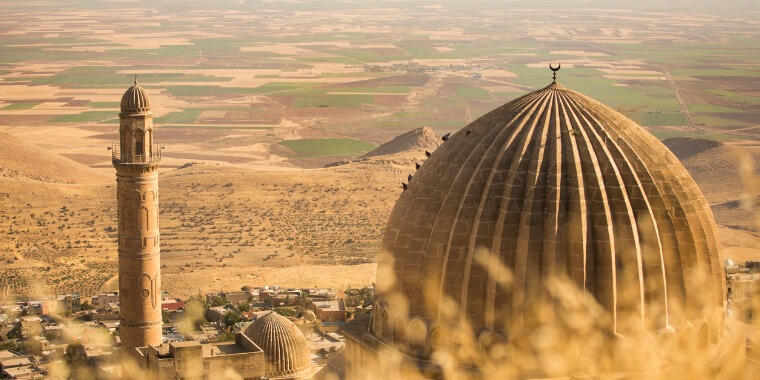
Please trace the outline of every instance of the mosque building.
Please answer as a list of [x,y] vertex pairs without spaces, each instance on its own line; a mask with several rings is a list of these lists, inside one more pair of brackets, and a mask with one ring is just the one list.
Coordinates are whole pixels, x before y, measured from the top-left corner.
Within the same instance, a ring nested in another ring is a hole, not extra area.
[[112,160],[117,172],[118,243],[119,247],[120,333],[123,352],[136,360],[152,379],[212,379],[230,368],[245,379],[297,379],[310,377],[313,372],[308,344],[302,332],[288,319],[274,312],[261,316],[243,333],[236,334],[234,342],[203,344],[193,341],[163,344],[162,333],[160,260],[158,214],[158,168],[161,157],[161,148],[153,142],[154,132],[150,102],[146,91],[135,82],[122,96],[120,118],[120,143],[112,148]]
[[[535,305],[552,299],[545,286],[547,278],[563,279],[592,297],[610,315],[609,334],[624,336],[633,323],[664,331],[693,320],[706,322],[703,312],[707,307],[720,316],[725,302],[724,272],[718,253],[716,224],[704,196],[681,163],[661,142],[627,117],[592,99],[553,82],[547,86],[509,102],[483,116],[452,135],[421,166],[399,198],[388,221],[381,247],[390,265],[378,268],[377,298],[370,318],[358,318],[347,324],[344,363],[332,373],[347,378],[365,379],[366,364],[382,350],[395,350],[424,373],[452,318],[462,319],[482,342],[504,341],[526,335],[538,325]],[[135,84],[122,99],[121,151],[113,156],[119,179],[119,266],[123,313],[121,331],[124,344],[156,378],[213,378],[214,372],[231,367],[245,379],[311,377],[308,344],[299,329],[286,318],[272,312],[256,320],[244,333],[237,334],[234,342],[207,344],[188,342],[160,344],[160,309],[152,309],[160,292],[157,211],[158,194],[156,173],[160,151],[154,146],[149,102],[145,91]]]
[[[356,320],[346,330],[345,377],[358,378],[381,350],[398,352],[423,373],[430,371],[431,355],[444,344],[457,344],[443,338],[456,325],[450,319],[464,319],[481,345],[528,336],[540,323],[536,304],[553,305],[545,285],[548,278],[562,278],[593,297],[610,316],[609,334],[624,336],[633,323],[662,332],[692,321],[706,325],[720,325],[702,316],[706,306],[721,320],[725,299],[724,270],[718,256],[717,228],[706,199],[681,163],[660,141],[630,119],[591,98],[554,83],[512,101],[482,116],[453,135],[426,160],[398,199],[386,227],[380,251],[388,257],[387,271],[378,267],[377,298],[371,319]],[[713,328],[711,339],[716,339],[720,328]]]
[[188,341],[136,348],[139,362],[149,376],[154,379],[214,379],[231,370],[243,379],[308,379],[315,373],[311,365],[310,351],[305,337],[301,330],[285,317],[272,311],[260,317],[242,333],[236,333],[234,342],[222,342],[203,344],[196,341]]

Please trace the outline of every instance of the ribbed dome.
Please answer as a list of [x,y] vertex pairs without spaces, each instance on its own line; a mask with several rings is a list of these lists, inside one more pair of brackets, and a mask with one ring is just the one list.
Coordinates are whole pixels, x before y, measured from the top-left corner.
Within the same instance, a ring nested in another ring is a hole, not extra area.
[[145,90],[136,83],[134,85],[127,89],[122,98],[120,103],[122,113],[141,113],[150,111],[151,108],[149,99]]
[[[543,290],[543,280],[551,275],[567,278],[590,294],[615,317],[615,330],[619,330],[617,316],[625,310],[661,326],[678,323],[674,310],[688,310],[690,305],[705,304],[723,306],[722,268],[718,255],[716,227],[709,206],[688,172],[662,143],[625,116],[581,94],[553,84],[501,106],[460,130],[432,154],[412,179],[407,190],[400,195],[387,224],[381,249],[394,257],[395,284],[393,289],[408,298],[409,315],[399,319],[425,323],[428,333],[441,313],[426,306],[426,301],[443,295],[453,300],[475,330],[501,330],[504,321],[521,321]],[[405,333],[397,331],[399,316],[381,300],[373,324],[374,334],[386,340],[407,340]],[[485,248],[513,273],[511,286],[501,287],[475,259],[479,248]],[[701,274],[707,277],[696,290],[693,280]],[[512,336],[522,331],[500,331]]]
[[275,312],[269,312],[259,318],[245,330],[244,334],[257,344],[265,353],[267,359],[266,372],[267,377],[298,376],[307,373],[311,364],[309,347],[305,337],[298,327],[285,317]]

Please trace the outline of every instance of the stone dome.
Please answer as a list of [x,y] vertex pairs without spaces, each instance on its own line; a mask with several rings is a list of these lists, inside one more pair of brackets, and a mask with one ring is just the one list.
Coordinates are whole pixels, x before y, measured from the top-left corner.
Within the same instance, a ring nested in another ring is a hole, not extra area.
[[149,112],[151,108],[149,99],[146,91],[136,83],[134,85],[128,88],[122,97],[120,106],[121,108],[121,112],[126,114],[133,113],[140,113]]
[[[422,336],[429,344],[443,305],[456,305],[460,316],[466,316],[474,331],[491,331],[513,337],[525,331],[502,331],[505,326],[527,318],[526,311],[544,290],[544,279],[550,276],[566,278],[591,295],[612,315],[614,331],[620,331],[617,315],[627,311],[660,327],[678,324],[695,313],[676,313],[698,304],[722,307],[725,292],[718,250],[716,226],[708,204],[695,183],[678,159],[657,139],[627,117],[590,98],[555,83],[514,100],[486,114],[460,130],[432,154],[414,176],[393,209],[382,240],[382,251],[393,257],[393,286],[380,292],[371,329],[376,337],[403,345],[420,340],[408,336]],[[480,251],[488,252],[513,274],[509,286],[500,286],[476,260]],[[406,304],[394,310],[392,293],[404,295]],[[430,306],[429,300],[445,297],[453,301]]]
[[298,327],[285,317],[275,312],[270,312],[256,319],[243,333],[263,350],[267,359],[265,374],[269,377],[296,377],[308,373],[311,364],[310,351],[305,336]]

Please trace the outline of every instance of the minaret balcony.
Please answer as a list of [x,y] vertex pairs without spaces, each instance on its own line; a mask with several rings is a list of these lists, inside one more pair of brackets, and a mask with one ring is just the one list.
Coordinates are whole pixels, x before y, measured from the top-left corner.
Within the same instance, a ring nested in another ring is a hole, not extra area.
[[150,147],[148,154],[133,154],[130,152],[122,152],[118,144],[115,144],[108,147],[112,152],[112,162],[116,165],[154,165],[159,163],[161,159],[161,148],[159,145],[155,144]]

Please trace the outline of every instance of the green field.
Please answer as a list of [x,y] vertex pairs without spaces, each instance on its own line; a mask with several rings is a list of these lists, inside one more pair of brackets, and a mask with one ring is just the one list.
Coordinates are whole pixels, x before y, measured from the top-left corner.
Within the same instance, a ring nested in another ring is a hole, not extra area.
[[90,102],[86,105],[92,108],[118,108],[120,107],[120,103],[118,102]]
[[30,109],[39,104],[38,102],[20,102],[16,103],[12,103],[0,108],[0,110],[26,110]]
[[290,140],[284,140],[278,143],[294,152],[296,157],[301,158],[330,157],[339,157],[356,156],[367,152],[375,148],[375,145],[358,140],[339,138],[330,138],[326,139],[312,139]]
[[457,96],[467,99],[487,99],[491,97],[490,92],[484,89],[478,87],[465,86],[457,88]]
[[[30,85],[53,85],[65,87],[81,88],[104,87],[124,87],[134,80],[134,76],[118,72],[124,70],[129,70],[129,67],[119,68],[92,66],[78,66],[66,69],[52,76],[36,78],[30,81]],[[233,78],[218,77],[194,74],[170,73],[158,73],[156,74],[141,74],[137,77],[138,83],[181,82],[226,82]]]
[[160,128],[176,128],[199,129],[220,129],[229,130],[233,129],[244,130],[272,130],[274,127],[255,126],[251,126],[241,125],[237,126],[231,125],[186,125],[182,126],[172,125],[161,125]]
[[58,116],[51,119],[48,121],[55,122],[97,122],[106,120],[114,118],[114,111],[87,111],[78,114],[64,115]]
[[173,85],[167,86],[167,91],[174,96],[213,96],[236,95],[241,95],[270,94],[305,87],[316,86],[312,83],[292,82],[272,82],[256,87],[225,87],[217,85]]
[[354,108],[359,106],[362,104],[371,104],[375,101],[372,95],[360,94],[353,95],[341,94],[335,94],[316,97],[300,97],[295,99],[292,106],[296,108],[313,107],[333,107]]
[[155,119],[155,123],[179,123],[188,124],[196,122],[198,118],[203,111],[203,109],[187,109],[177,112],[172,112],[168,114],[161,117]]
[[379,86],[375,87],[336,87],[324,88],[325,92],[332,92],[330,93],[339,92],[367,93],[374,93],[397,94],[407,94],[412,91],[413,87],[409,86]]

